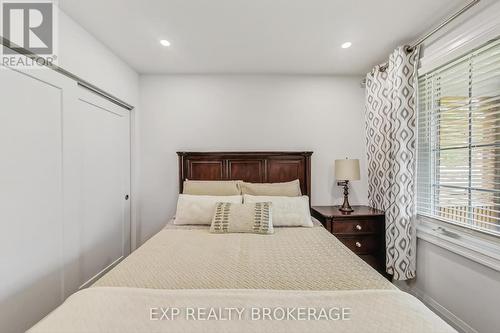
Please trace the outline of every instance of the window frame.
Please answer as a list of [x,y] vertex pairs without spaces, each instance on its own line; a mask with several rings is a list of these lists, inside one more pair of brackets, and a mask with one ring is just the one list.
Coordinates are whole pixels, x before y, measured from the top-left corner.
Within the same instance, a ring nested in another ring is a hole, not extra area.
[[[472,191],[477,190],[473,188],[473,148],[478,145],[473,144],[473,118],[474,114],[473,89],[473,64],[474,52],[500,40],[500,35],[499,37],[489,41],[445,63],[417,76],[417,82],[424,76],[463,58],[467,62],[468,74],[467,87],[468,95],[463,97],[469,100],[467,113],[468,131],[467,144],[459,147],[447,147],[441,150],[441,143],[440,131],[441,123],[439,119],[440,115],[441,105],[434,111],[427,115],[429,131],[427,139],[427,143],[429,146],[429,163],[428,168],[429,174],[428,178],[430,182],[429,187],[430,202],[428,205],[430,213],[420,212],[417,206],[420,194],[418,190],[418,171],[415,176],[416,182],[416,198],[415,209],[418,220],[428,224],[433,221],[437,222],[436,230],[446,231],[446,227],[450,227],[454,231],[450,233],[456,236],[465,235],[472,235],[490,241],[497,241],[500,237],[500,231],[490,230],[476,226],[440,216],[436,212],[436,203],[437,189],[442,188],[459,189],[467,191],[467,216],[466,220],[473,221],[473,206]],[[443,150],[450,150],[452,149],[467,149],[468,161],[467,186],[462,187],[458,186],[440,184],[439,178],[441,174],[438,172],[440,160],[440,155]],[[418,169],[419,161],[419,145],[421,132],[418,127],[420,123],[418,118],[420,115],[420,101],[417,97],[416,109],[417,117],[416,143],[417,141],[416,155],[417,160],[416,165]],[[500,142],[481,145],[483,147],[498,147]],[[437,99],[441,104],[441,98],[437,97],[425,101],[432,104]],[[432,92],[439,91],[440,96],[441,87],[438,88],[432,87]],[[419,88],[421,84],[417,83],[417,95],[420,94]],[[435,85],[434,78],[430,84]],[[439,76],[435,80],[442,80]],[[437,126],[435,130],[432,130],[433,126]],[[438,135],[433,135],[435,131]],[[500,87],[499,92],[498,96],[500,96]],[[500,221],[498,223],[500,227]]]

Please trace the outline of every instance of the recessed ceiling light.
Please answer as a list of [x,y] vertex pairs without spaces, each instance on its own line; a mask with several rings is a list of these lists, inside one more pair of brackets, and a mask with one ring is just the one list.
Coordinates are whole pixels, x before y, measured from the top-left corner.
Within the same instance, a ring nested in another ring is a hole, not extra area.
[[161,41],[160,39],[160,44],[166,47],[170,46],[171,45],[169,41],[164,39],[162,39]]
[[341,47],[345,49],[351,47],[352,45],[352,43],[350,42],[346,42],[342,44]]

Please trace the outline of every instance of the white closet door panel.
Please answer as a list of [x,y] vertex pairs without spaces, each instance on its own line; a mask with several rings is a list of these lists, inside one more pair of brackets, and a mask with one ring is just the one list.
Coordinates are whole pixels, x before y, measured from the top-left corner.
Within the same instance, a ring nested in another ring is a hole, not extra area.
[[130,253],[130,200],[124,200],[130,192],[130,116],[128,111],[99,96],[77,86],[76,82],[51,70],[37,70],[21,71],[0,67],[0,228],[0,332],[13,333],[24,332],[56,307],[68,296],[79,288],[89,285],[100,275]]
[[86,287],[105,271],[115,264],[130,252],[130,200],[124,199],[130,192],[130,135],[129,112],[101,97],[85,90],[80,89],[77,107],[65,113],[65,188],[67,208],[66,223],[68,230],[68,236],[66,240],[68,251],[76,255],[77,259],[66,273],[73,276],[70,280],[79,285],[67,286],[67,293],[72,289]]
[[42,70],[35,77],[24,73],[0,67],[0,152],[1,156],[0,171],[0,283],[0,332],[22,332],[60,303],[62,299],[62,207],[62,131],[63,93],[56,73]]

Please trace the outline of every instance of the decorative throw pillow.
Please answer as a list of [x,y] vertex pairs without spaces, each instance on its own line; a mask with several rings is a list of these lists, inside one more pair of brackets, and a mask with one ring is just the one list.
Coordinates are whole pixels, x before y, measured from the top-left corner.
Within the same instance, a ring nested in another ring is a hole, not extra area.
[[298,179],[290,182],[274,183],[253,183],[241,182],[241,193],[244,194],[259,196],[283,196],[296,197],[302,195],[300,187],[300,183]]
[[295,226],[312,227],[313,225],[312,219],[310,213],[309,200],[308,196],[292,197],[268,196],[258,196],[244,195],[244,203],[271,202],[273,207],[272,212],[273,226]]
[[217,203],[215,213],[213,217],[210,232],[215,233],[246,233],[269,234],[273,233],[272,215],[271,211],[272,211],[271,203],[267,202],[243,204],[226,203]]
[[185,180],[183,184],[183,194],[198,195],[223,196],[241,195],[240,185],[241,181],[211,181],[189,180]]
[[216,205],[219,202],[242,203],[242,196],[238,195],[234,196],[214,196],[192,195],[180,194],[178,199],[176,216],[173,224],[199,224],[210,225],[215,211]]

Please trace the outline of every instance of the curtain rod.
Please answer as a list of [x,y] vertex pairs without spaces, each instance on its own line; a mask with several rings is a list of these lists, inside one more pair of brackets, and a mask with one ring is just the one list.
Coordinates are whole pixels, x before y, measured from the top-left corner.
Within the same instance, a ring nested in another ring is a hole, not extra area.
[[[32,59],[36,62],[40,61],[44,66],[53,70],[77,82],[78,86],[84,87],[114,103],[115,104],[126,109],[130,111],[134,109],[133,106],[118,98],[94,85],[89,82],[70,72],[56,65],[48,63],[45,59],[13,43],[4,37],[0,36],[0,44],[10,49],[12,49],[18,53]],[[14,45],[15,49],[12,48]]]
[[454,20],[472,7],[479,3],[481,1],[479,0],[472,0],[472,1],[462,8],[449,17],[429,32],[423,36],[418,39],[406,48],[409,50],[413,50],[413,49],[421,44],[430,37],[440,30],[445,26]]
[[[410,53],[414,48],[422,44],[426,40],[436,33],[448,24],[454,20],[472,7],[479,3],[481,0],[473,0],[445,20],[433,29],[409,45],[405,46],[405,50]],[[388,66],[388,62],[381,64],[380,67],[380,71],[385,71]],[[361,87],[364,88],[366,84],[366,78],[363,78],[361,82]]]

